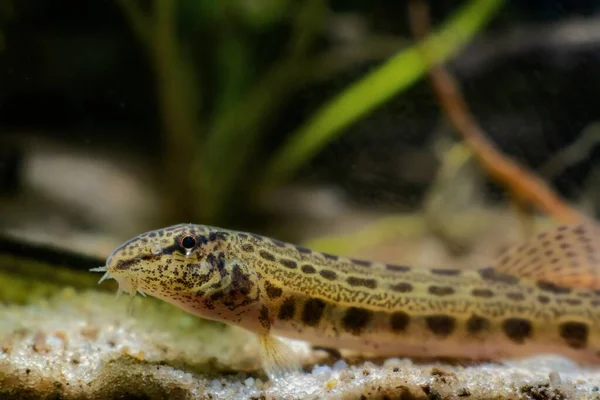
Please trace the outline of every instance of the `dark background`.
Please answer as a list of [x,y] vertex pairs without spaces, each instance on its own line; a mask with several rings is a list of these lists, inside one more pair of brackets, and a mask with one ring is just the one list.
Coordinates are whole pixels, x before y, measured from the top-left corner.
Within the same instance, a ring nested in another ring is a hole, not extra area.
[[[28,148],[8,138],[34,133],[91,149],[109,143],[141,156],[155,167],[163,162],[164,152],[157,87],[150,58],[114,1],[38,0],[0,0],[0,29],[4,44],[0,54],[0,187],[7,198],[20,190],[19,164],[27,158]],[[600,118],[600,1],[534,0],[508,2],[499,14],[450,65],[460,80],[472,111],[496,144],[505,152],[535,170],[581,136],[582,131]],[[426,80],[420,82],[354,124],[296,173],[294,180],[336,185],[355,203],[388,209],[417,208],[435,172],[437,162],[430,150],[430,140],[440,123],[441,114]],[[297,2],[271,1],[283,10],[274,16],[265,10],[245,15],[233,5],[224,14],[210,1],[180,0],[177,12],[177,31],[198,74],[202,95],[201,118],[210,119],[218,110],[217,98],[222,95],[223,65],[219,59],[226,34],[237,38],[240,53],[245,54],[243,72],[238,90],[244,92],[281,58],[291,31],[290,22]],[[273,152],[293,130],[314,113],[322,103],[386,59],[382,58],[356,63],[320,80],[305,83],[286,94],[281,106],[266,118],[250,167]],[[335,18],[350,14],[360,23],[362,35],[379,36],[405,43],[410,39],[405,1],[328,1],[328,15],[311,45],[308,53],[334,48],[341,40],[335,30]],[[591,145],[587,156],[550,179],[551,184],[568,199],[577,200],[590,173],[598,164],[599,148]],[[466,1],[432,1],[433,23],[444,21]],[[234,211],[215,220],[225,223],[232,218],[251,219],[253,208],[239,199],[226,200]],[[581,25],[585,33],[570,39],[546,34],[562,24]],[[490,182],[486,195],[494,201],[503,201],[503,191]],[[408,175],[402,171],[414,167],[423,173]],[[166,222],[182,217],[182,213],[164,217]],[[183,215],[195,219],[194,211],[183,211]],[[148,10],[153,2],[140,2]],[[589,21],[599,21],[596,29]]]

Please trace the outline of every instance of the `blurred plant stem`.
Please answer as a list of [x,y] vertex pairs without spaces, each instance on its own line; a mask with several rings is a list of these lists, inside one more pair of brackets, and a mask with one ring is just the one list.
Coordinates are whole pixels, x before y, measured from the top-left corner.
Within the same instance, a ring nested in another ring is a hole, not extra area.
[[[509,190],[518,208],[522,221],[527,213],[526,205],[532,204],[562,223],[577,223],[583,221],[587,218],[568,204],[541,179],[529,170],[498,150],[496,146],[488,140],[486,133],[473,116],[457,82],[454,77],[444,66],[434,49],[427,47],[421,47],[422,57],[427,66],[430,82],[442,109],[449,121],[482,166],[490,176]],[[413,33],[417,40],[430,33],[429,8],[426,0],[411,0],[409,9],[411,26]],[[531,231],[528,221],[523,225],[525,229]]]
[[426,46],[437,62],[441,62],[451,57],[477,33],[493,16],[503,4],[504,0],[473,0],[460,10],[436,33],[431,35],[421,43],[402,51],[388,60],[385,64],[353,84],[322,107],[316,114],[297,130],[269,162],[260,183],[261,190],[266,190],[279,184],[290,176],[326,145],[342,133],[344,129],[395,95],[407,89],[426,73],[426,65],[419,50],[420,46]]
[[301,75],[306,75],[307,57],[310,47],[319,31],[326,10],[323,2],[319,0],[308,0],[303,2],[295,17],[292,34],[285,57],[271,68],[240,103],[217,115],[204,145],[202,177],[204,200],[204,207],[210,207],[208,214],[220,219],[228,204],[226,200],[235,197],[235,191],[243,192],[238,186],[253,184],[253,179],[245,180],[239,178],[250,175],[247,170],[250,157],[254,152],[267,122],[290,94],[304,81]]
[[483,176],[474,161],[470,149],[462,143],[450,141],[449,137],[452,132],[444,127],[438,130],[434,144],[437,157],[440,163],[436,176],[430,185],[422,204],[424,218],[431,233],[441,240],[449,253],[457,255],[470,251],[474,241],[478,236],[475,232],[481,227],[477,226],[470,226],[461,220],[467,213],[483,210],[482,197]]
[[[318,0],[309,0],[302,3],[296,14],[286,56],[278,63],[244,96],[246,67],[243,38],[229,26],[221,37],[218,66],[223,77],[220,81],[214,119],[201,128],[198,118],[200,103],[197,80],[191,61],[185,57],[176,39],[175,24],[176,0],[154,0],[151,15],[146,15],[138,3],[127,0],[117,0],[128,19],[132,28],[151,56],[156,72],[160,110],[163,121],[165,164],[166,200],[167,220],[197,219],[207,223],[222,222],[230,205],[241,186],[249,184],[248,164],[267,121],[297,87],[310,46],[320,29],[326,9],[324,3]],[[233,3],[223,2],[219,5],[225,16]]]
[[165,198],[165,220],[183,220],[197,214],[196,202],[188,200],[201,198],[200,187],[194,172],[199,169],[198,165],[200,158],[197,154],[199,141],[197,136],[200,132],[200,124],[198,118],[200,103],[200,94],[191,63],[183,54],[176,37],[175,14],[177,2],[173,0],[153,0],[150,16],[145,14],[138,2],[129,0],[117,0],[138,38],[146,48],[155,69],[158,92],[159,105],[163,123],[164,169],[164,189],[167,194]]

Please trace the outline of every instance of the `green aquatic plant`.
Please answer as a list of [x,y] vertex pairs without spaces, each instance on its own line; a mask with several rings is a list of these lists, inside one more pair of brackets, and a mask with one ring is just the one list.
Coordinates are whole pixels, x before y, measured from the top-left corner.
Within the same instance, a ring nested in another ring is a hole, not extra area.
[[[224,218],[234,218],[239,207],[250,207],[259,194],[284,182],[345,129],[422,78],[427,70],[418,46],[427,46],[437,62],[447,60],[479,32],[500,8],[504,0],[473,0],[455,12],[439,30],[421,42],[398,52],[377,68],[349,86],[309,117],[269,159],[259,151],[273,116],[299,88],[315,77],[314,69],[322,67],[314,53],[313,46],[322,29],[327,9],[325,2],[313,0],[294,5],[290,2],[273,0],[263,9],[249,8],[239,3],[227,1],[207,4],[188,0],[153,0],[147,10],[137,1],[115,0],[120,5],[132,29],[146,50],[154,68],[163,125],[163,139],[167,220],[195,219],[207,223],[230,223]],[[278,23],[291,26],[280,57],[273,64],[261,65],[249,49],[255,44],[248,38],[259,32],[263,34]],[[182,25],[193,24],[194,18],[202,22],[203,32],[212,32],[217,39],[216,57],[209,57],[208,45],[193,43]],[[202,90],[200,82],[205,82],[210,70],[218,70],[215,88]],[[213,100],[206,97],[212,92],[216,93]]]
[[328,102],[311,118],[294,133],[290,137],[286,145],[281,148],[267,166],[263,186],[275,185],[283,181],[350,125],[395,95],[407,89],[426,73],[427,65],[419,50],[419,46],[426,46],[429,50],[434,62],[442,62],[455,54],[490,20],[503,3],[503,0],[474,0],[460,10],[437,32],[431,35],[422,42],[400,52],[391,58],[381,66],[355,82]]

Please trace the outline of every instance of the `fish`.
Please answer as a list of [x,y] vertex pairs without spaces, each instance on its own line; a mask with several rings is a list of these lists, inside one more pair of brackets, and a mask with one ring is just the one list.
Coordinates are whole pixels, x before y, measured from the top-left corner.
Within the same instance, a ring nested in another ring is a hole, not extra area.
[[559,226],[535,236],[520,245],[507,250],[488,265],[478,269],[424,268],[354,259],[325,253],[255,234],[196,224],[186,223],[146,232],[126,242],[114,250],[103,266],[91,270],[104,273],[99,283],[110,278],[118,282],[118,292],[134,296],[139,293],[160,299],[199,317],[238,326],[257,335],[263,369],[270,379],[277,379],[300,371],[299,357],[282,338],[298,339],[320,347],[358,350],[381,356],[391,356],[493,360],[547,353],[561,354],[578,362],[597,364],[600,360],[600,228],[588,222]]

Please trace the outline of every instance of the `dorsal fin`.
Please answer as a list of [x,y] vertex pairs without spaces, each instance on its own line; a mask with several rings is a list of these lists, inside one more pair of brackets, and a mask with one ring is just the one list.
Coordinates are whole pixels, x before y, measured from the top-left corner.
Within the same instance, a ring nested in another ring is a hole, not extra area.
[[580,223],[571,225],[564,225],[539,234],[521,245],[509,249],[500,256],[493,265],[495,269],[513,275],[548,282],[556,285],[594,289],[600,289],[600,227],[592,223]]

